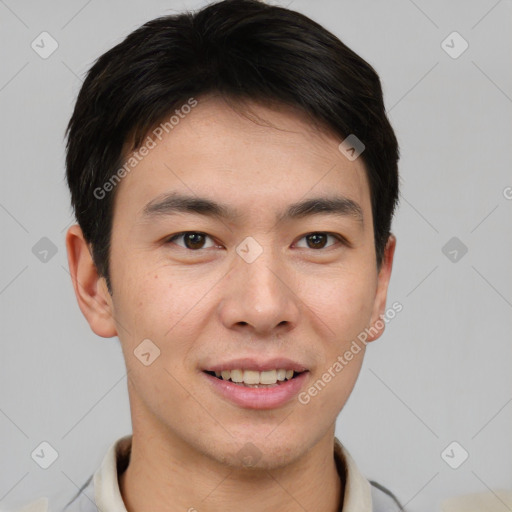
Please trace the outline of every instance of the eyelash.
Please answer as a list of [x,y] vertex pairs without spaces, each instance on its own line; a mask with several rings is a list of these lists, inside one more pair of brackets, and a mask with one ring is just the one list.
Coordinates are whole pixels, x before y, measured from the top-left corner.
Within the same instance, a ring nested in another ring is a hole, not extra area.
[[[314,232],[307,233],[300,238],[299,241],[311,235],[320,234],[334,237],[343,245],[350,247],[350,243],[341,235],[331,232],[318,231]],[[174,240],[181,238],[185,235],[190,234],[199,234],[209,238],[213,241],[212,237],[204,232],[196,231],[185,231],[173,235],[165,240],[166,244],[174,243]],[[186,247],[178,246],[181,248],[187,250],[191,252],[198,252],[202,250],[208,249],[209,248],[191,249]],[[336,244],[334,244],[318,249],[312,249],[310,250],[319,251],[324,250],[334,246]]]

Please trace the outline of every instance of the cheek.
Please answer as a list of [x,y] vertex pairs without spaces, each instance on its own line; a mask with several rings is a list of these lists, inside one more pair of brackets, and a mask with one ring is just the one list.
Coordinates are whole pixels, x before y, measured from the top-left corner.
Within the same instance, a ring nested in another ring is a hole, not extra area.
[[312,416],[330,413],[329,419],[333,421],[346,402],[357,380],[362,364],[366,346],[357,341],[357,337],[369,324],[371,317],[376,288],[373,274],[360,268],[351,272],[340,270],[329,279],[322,280],[323,286],[313,286],[312,282],[304,297],[309,297],[307,304],[330,329],[329,341],[324,341],[324,351],[310,387],[306,391],[303,402],[308,402],[306,408]]
[[362,272],[345,272],[341,271],[321,280],[317,279],[308,280],[307,284],[303,290],[305,302],[330,329],[331,334],[335,333],[337,349],[341,350],[343,342],[349,342],[367,326],[371,317],[376,288],[372,278]]
[[185,269],[176,273],[169,265],[155,264],[148,268],[147,262],[134,260],[132,262],[124,261],[124,273],[118,272],[118,282],[113,282],[115,294],[114,300],[116,321],[118,325],[122,325],[119,332],[127,352],[132,351],[145,339],[151,339],[161,351],[160,362],[173,366],[174,361],[186,362],[188,353],[192,347],[193,341],[198,338],[208,319],[206,294],[215,284],[218,278],[211,277],[199,278]]
[[308,386],[298,396],[297,414],[296,419],[306,425],[315,425],[315,429],[321,426],[321,430],[325,429],[334,422],[345,405],[353,389],[360,371],[363,359],[364,349],[363,349],[349,361],[345,361],[342,366],[335,366],[338,356],[343,357],[344,350],[335,351],[327,360],[325,364],[317,369]]
[[142,398],[146,407],[152,408],[153,414],[158,415],[160,410],[177,410],[185,404],[189,407],[189,395],[180,383],[185,382],[187,377],[183,364],[191,347],[190,341],[193,337],[187,326],[188,314],[193,304],[193,293],[165,275],[164,268],[136,273],[142,266],[133,265],[133,271],[129,271],[130,267],[126,266],[124,276],[117,284],[115,305],[116,323],[124,327],[120,332],[121,344],[126,364],[130,372],[130,378],[138,396]]
[[148,262],[141,254],[139,257],[123,258],[117,268],[116,278],[113,284],[115,294],[114,301],[118,318],[123,318],[133,326],[137,331],[149,329],[153,333],[160,331],[159,338],[162,334],[163,324],[167,325],[167,329],[172,328],[172,320],[179,316],[181,309],[185,310],[188,297],[187,291],[177,279],[170,278],[169,269],[160,264]]

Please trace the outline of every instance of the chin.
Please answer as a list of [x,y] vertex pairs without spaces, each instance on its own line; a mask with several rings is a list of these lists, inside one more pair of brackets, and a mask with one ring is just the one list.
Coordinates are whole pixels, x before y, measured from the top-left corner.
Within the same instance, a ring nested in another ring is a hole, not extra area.
[[289,435],[284,429],[280,436],[269,435],[270,430],[266,432],[247,432],[243,434],[229,436],[221,442],[214,440],[205,447],[206,454],[214,460],[231,468],[251,472],[278,469],[289,465],[301,457],[310,447],[305,439]]

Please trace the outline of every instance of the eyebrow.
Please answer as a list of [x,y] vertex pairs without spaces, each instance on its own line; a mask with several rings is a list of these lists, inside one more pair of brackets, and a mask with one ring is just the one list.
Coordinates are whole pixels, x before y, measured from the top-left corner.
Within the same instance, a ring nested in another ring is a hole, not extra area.
[[[141,215],[146,219],[171,215],[177,213],[192,213],[225,220],[235,221],[242,218],[243,214],[229,206],[203,197],[185,195],[175,192],[159,196],[145,205]],[[346,217],[353,217],[359,224],[364,225],[363,210],[358,203],[346,197],[337,195],[336,196],[318,197],[308,199],[289,205],[285,211],[276,216],[277,222],[302,218],[309,216],[324,214]]]

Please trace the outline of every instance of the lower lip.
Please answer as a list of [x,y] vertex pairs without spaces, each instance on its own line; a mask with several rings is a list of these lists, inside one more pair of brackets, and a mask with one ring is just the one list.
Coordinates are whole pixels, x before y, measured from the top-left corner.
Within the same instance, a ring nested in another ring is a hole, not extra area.
[[303,386],[307,377],[307,370],[294,378],[272,387],[258,388],[247,387],[223,380],[209,374],[202,372],[216,391],[236,405],[240,407],[251,409],[271,409],[279,407],[285,404],[298,394],[300,390]]

